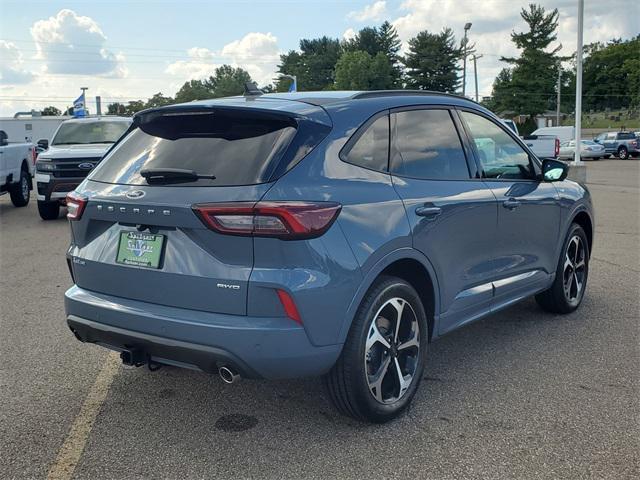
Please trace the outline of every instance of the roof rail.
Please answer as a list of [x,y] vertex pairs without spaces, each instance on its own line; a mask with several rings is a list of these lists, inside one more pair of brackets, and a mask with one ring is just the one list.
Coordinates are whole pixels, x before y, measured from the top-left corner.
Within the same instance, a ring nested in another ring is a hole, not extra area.
[[418,95],[431,96],[443,96],[464,99],[476,103],[472,100],[464,96],[450,93],[426,90],[407,89],[405,90],[384,90],[360,92],[354,95],[351,99],[359,99],[374,98],[390,96],[414,96]]

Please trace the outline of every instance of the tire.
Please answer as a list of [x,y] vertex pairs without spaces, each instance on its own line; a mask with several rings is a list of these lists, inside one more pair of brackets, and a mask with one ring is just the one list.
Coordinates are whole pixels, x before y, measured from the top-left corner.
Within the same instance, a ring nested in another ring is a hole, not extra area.
[[[384,423],[397,417],[408,407],[419,386],[425,366],[428,341],[428,324],[424,308],[415,289],[405,281],[395,277],[381,276],[371,287],[360,304],[339,359],[325,378],[330,398],[340,413],[361,421]],[[395,326],[398,315],[400,319],[399,333],[395,333]]]
[[628,149],[625,147],[623,146],[618,149],[618,158],[624,160],[629,158],[629,156]]
[[58,202],[54,202],[38,201],[38,210],[40,217],[44,220],[54,220],[58,218],[59,214],[60,206]]
[[554,282],[549,289],[535,296],[536,301],[543,309],[553,313],[565,314],[570,313],[577,309],[581,303],[587,286],[589,263],[589,245],[585,232],[580,225],[573,223],[570,228],[564,242],[561,255],[558,263]]
[[23,169],[20,173],[20,178],[19,182],[15,185],[11,187],[10,191],[10,195],[11,201],[15,207],[23,207],[28,205],[30,197],[30,180],[29,173]]

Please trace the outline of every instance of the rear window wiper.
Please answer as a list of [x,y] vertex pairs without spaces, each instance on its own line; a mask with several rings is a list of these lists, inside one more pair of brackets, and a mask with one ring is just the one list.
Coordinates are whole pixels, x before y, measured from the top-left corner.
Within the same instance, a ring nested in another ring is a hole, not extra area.
[[149,168],[140,171],[140,175],[146,179],[147,183],[152,184],[161,184],[178,183],[196,181],[200,179],[216,179],[215,175],[205,175],[199,174],[193,170],[176,168]]

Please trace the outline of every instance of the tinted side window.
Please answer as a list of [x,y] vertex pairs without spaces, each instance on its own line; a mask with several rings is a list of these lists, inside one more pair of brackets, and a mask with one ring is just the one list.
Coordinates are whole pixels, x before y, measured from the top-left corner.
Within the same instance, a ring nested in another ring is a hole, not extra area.
[[388,115],[384,115],[370,124],[364,132],[348,150],[342,157],[344,161],[359,166],[379,171],[388,171],[389,129],[389,119]]
[[424,179],[444,180],[469,179],[469,173],[464,152],[457,131],[450,114],[447,110],[427,109],[429,110],[413,110],[393,114],[392,122],[393,128],[393,135],[391,163],[391,171],[395,174]]
[[520,179],[529,179],[534,178],[535,174],[528,155],[524,149],[501,128],[489,120],[479,115],[463,111],[461,115],[467,124],[479,155],[485,177],[489,178]]
[[622,140],[633,139],[635,138],[635,135],[631,132],[622,132],[618,134],[618,139]]

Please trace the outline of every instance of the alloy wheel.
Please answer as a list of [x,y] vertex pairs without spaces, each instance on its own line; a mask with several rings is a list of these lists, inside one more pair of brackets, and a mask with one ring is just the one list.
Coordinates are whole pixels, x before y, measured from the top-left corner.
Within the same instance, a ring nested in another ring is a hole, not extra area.
[[563,271],[563,283],[565,296],[568,302],[572,304],[579,302],[585,284],[586,276],[586,251],[585,246],[582,240],[578,235],[574,235],[570,240],[567,246]]
[[26,200],[29,196],[29,187],[28,182],[26,176],[22,175],[21,179],[21,183],[20,185],[22,197]]
[[372,320],[367,336],[365,351],[365,368],[366,378],[370,393],[379,403],[386,404],[394,403],[403,397],[413,382],[414,376],[419,363],[420,347],[420,328],[416,314],[409,302],[399,297],[395,297],[385,302],[380,308]]

